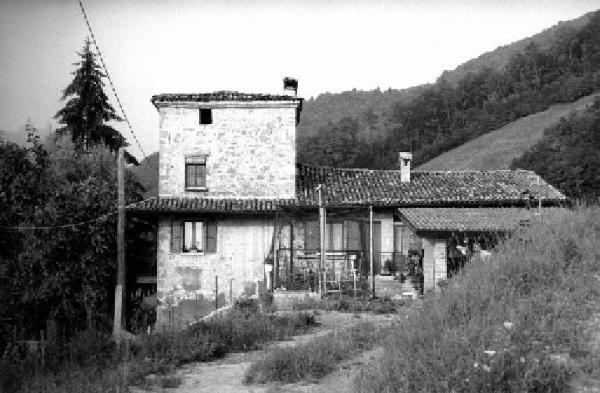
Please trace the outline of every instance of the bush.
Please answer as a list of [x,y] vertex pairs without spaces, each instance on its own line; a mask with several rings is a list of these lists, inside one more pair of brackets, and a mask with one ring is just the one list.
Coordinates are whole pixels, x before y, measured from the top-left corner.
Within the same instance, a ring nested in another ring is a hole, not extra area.
[[305,331],[315,324],[314,317],[306,313],[298,313],[291,316],[281,317],[260,313],[256,302],[240,302],[230,313],[221,315],[209,320],[197,323],[185,330],[174,333],[157,333],[141,336],[130,342],[124,342],[118,351],[109,334],[93,331],[86,331],[76,336],[63,348],[48,348],[53,354],[45,358],[53,361],[42,370],[40,357],[27,355],[26,351],[14,346],[9,348],[0,360],[0,391],[20,392],[85,392],[92,393],[123,391],[128,384],[142,383],[145,376],[152,373],[161,375],[155,382],[164,387],[172,387],[178,384],[178,379],[170,375],[178,365],[194,361],[206,361],[221,357],[232,351],[245,351],[255,349],[265,342],[282,339]]
[[564,391],[569,378],[582,369],[595,369],[598,364],[588,346],[590,335],[585,322],[598,311],[597,301],[600,297],[600,283],[595,276],[599,271],[600,208],[548,215],[525,232],[517,234],[499,246],[498,252],[485,261],[476,260],[466,266],[461,273],[449,280],[447,287],[425,298],[422,311],[404,320],[387,340],[383,357],[355,379],[355,389],[362,392],[461,391],[534,391],[555,392]]

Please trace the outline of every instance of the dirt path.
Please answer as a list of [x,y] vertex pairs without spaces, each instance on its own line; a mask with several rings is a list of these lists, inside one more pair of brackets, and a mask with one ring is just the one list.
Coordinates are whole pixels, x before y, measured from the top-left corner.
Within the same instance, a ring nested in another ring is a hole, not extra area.
[[[340,369],[324,378],[317,384],[263,385],[243,385],[242,380],[245,372],[252,362],[261,359],[270,348],[275,347],[295,345],[310,341],[316,337],[326,334],[336,328],[348,327],[361,322],[388,322],[394,317],[368,314],[355,315],[346,313],[330,312],[320,312],[316,320],[321,325],[310,333],[295,337],[289,341],[274,343],[262,350],[240,353],[232,353],[219,360],[209,362],[193,363],[183,366],[177,370],[175,375],[181,379],[181,385],[176,388],[152,388],[152,392],[187,393],[253,393],[264,392],[268,393],[277,392],[299,393],[318,392],[347,392],[352,381],[352,375],[356,368],[370,361],[381,352],[381,348],[365,352],[340,364]],[[139,393],[146,391],[136,387],[132,387],[130,392]]]

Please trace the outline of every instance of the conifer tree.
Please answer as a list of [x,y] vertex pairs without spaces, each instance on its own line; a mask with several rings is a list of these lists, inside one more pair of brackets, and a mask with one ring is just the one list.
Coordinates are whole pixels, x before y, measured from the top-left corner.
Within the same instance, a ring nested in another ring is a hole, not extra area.
[[123,136],[108,123],[112,121],[118,121],[122,120],[116,113],[103,90],[104,84],[102,79],[106,77],[96,59],[97,55],[93,52],[89,38],[87,38],[82,49],[78,54],[81,58],[79,62],[72,64],[78,67],[72,73],[74,77],[70,84],[63,90],[61,100],[66,101],[65,106],[56,113],[55,118],[63,126],[57,130],[58,135],[70,134],[73,141],[77,146],[86,150],[93,145],[102,143],[112,150],[128,145]]

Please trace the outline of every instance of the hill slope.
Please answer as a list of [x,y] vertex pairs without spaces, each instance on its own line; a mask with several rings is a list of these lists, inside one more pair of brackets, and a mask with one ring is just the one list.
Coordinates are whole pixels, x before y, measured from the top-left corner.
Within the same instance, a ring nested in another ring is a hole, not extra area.
[[139,166],[133,166],[129,169],[137,178],[140,183],[144,186],[145,190],[144,194],[146,198],[152,197],[158,195],[158,173],[159,153],[155,152],[140,162]]
[[493,51],[487,52],[458,66],[453,71],[445,71],[442,76],[448,83],[455,84],[466,75],[471,72],[477,72],[483,68],[488,67],[494,70],[499,70],[506,66],[512,56],[519,52],[524,50],[529,44],[534,43],[538,45],[541,49],[548,49],[558,41],[565,38],[570,31],[579,29],[589,23],[593,13],[593,11],[573,20],[559,22],[555,25],[546,29],[534,35],[497,48]]
[[523,153],[534,145],[542,138],[544,129],[555,125],[561,117],[565,117],[572,111],[581,111],[594,102],[595,97],[600,96],[599,92],[584,97],[572,103],[554,105],[546,110],[517,120],[495,131],[485,134],[458,147],[448,151],[416,168],[418,170],[482,170],[509,169],[513,159],[520,157]]

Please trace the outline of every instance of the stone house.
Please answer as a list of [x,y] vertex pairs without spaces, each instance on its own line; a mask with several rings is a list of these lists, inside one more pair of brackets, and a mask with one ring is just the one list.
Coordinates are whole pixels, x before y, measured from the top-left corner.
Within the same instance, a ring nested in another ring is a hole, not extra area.
[[[242,296],[253,296],[265,291],[288,292],[293,290],[307,292],[357,290],[379,277],[412,278],[413,287],[424,289],[435,288],[437,282],[448,277],[448,247],[458,241],[472,248],[472,237],[513,231],[537,209],[529,209],[533,201],[543,209],[564,204],[565,196],[530,171],[448,172],[411,172],[411,153],[399,153],[398,170],[378,170],[320,167],[296,162],[296,129],[303,101],[293,93],[282,95],[250,94],[222,91],[205,94],[166,94],[153,96],[151,101],[159,112],[159,192],[157,197],[127,207],[128,213],[155,218],[158,222],[157,245],[157,295],[159,302],[157,317],[159,323],[190,322]],[[320,233],[320,217],[324,217],[324,234]]]

